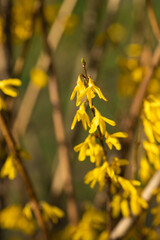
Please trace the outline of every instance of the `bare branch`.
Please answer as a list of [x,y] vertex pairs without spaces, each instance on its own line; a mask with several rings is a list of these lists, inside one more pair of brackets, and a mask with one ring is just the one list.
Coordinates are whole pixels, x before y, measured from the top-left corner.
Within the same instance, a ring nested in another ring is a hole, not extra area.
[[30,179],[26,170],[22,162],[19,152],[16,147],[16,143],[7,125],[6,124],[4,119],[1,113],[0,114],[0,125],[2,132],[3,135],[5,139],[9,149],[12,155],[13,154],[15,157],[15,163],[18,170],[24,182],[24,184],[26,188],[26,190],[30,199],[31,205],[37,219],[37,221],[44,235],[44,239],[46,240],[50,239],[48,237],[47,229],[44,221],[40,210],[40,206],[35,192]]

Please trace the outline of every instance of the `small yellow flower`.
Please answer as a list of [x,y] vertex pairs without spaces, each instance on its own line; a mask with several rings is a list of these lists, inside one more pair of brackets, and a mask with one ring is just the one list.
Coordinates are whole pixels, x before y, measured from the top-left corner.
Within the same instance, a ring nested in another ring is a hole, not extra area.
[[85,177],[85,184],[87,184],[91,183],[90,186],[92,188],[94,188],[96,183],[99,183],[99,190],[101,191],[106,183],[106,177],[109,176],[107,177],[111,178],[112,182],[117,183],[117,178],[114,172],[114,171],[109,165],[107,161],[105,161],[102,166],[98,167],[97,167],[94,169],[88,172]]
[[52,206],[46,202],[42,201],[41,200],[40,205],[42,206],[44,218],[47,222],[50,218],[53,222],[53,223],[57,223],[59,218],[63,218],[64,216],[64,212],[59,208],[55,206]]
[[86,113],[85,106],[85,102],[81,104],[79,108],[79,110],[77,110],[76,114],[73,120],[71,127],[71,129],[74,129],[75,125],[77,121],[82,121],[82,124],[85,130],[87,130],[87,124],[90,128],[90,122],[88,114]]
[[[40,204],[42,208],[43,212],[42,210],[43,216],[45,221],[49,221],[50,218],[53,222],[53,223],[57,223],[59,218],[63,218],[64,216],[64,212],[59,208],[55,206],[53,206],[44,201],[41,201]],[[32,210],[30,201],[29,203],[27,203],[23,210],[23,214],[25,215],[28,220],[32,220],[33,218]]]
[[13,88],[14,87],[12,86],[17,87],[21,85],[21,80],[14,78],[16,79],[10,79],[0,80],[0,90],[3,92],[7,95],[12,97],[16,97],[18,94],[18,93],[17,89]]
[[150,178],[153,174],[154,172],[152,168],[151,167],[151,166],[148,161],[145,157],[143,157],[140,162],[140,166],[139,175],[141,180],[143,184],[147,183]]
[[122,215],[125,217],[129,217],[130,216],[130,212],[128,200],[127,199],[123,199],[120,204],[121,212],[122,210]]
[[128,160],[124,159],[119,159],[116,157],[115,156],[112,162],[111,161],[111,166],[114,170],[116,174],[120,174],[121,170],[121,168],[119,167],[126,165],[128,165]]
[[90,142],[91,144],[91,140],[92,136],[90,135],[88,135],[88,136],[83,143],[81,143],[75,146],[74,149],[75,152],[79,152],[79,156],[78,157],[79,161],[84,161],[87,155],[87,150],[89,147]]
[[4,178],[4,177],[8,176],[8,178],[12,180],[16,177],[18,173],[16,167],[14,163],[14,157],[13,155],[9,155],[7,159],[6,160],[6,161],[3,166],[0,173],[0,177]]
[[15,230],[19,230],[23,232],[24,233],[28,234],[32,234],[35,232],[36,228],[36,224],[34,220],[28,219],[26,217],[23,212],[23,208],[21,206],[17,205],[12,205],[5,208],[0,211],[0,226],[5,229]]
[[119,194],[115,194],[113,197],[111,204],[112,212],[112,216],[113,218],[117,218],[120,214],[121,207],[120,209],[121,195]]
[[111,135],[107,132],[105,132],[106,143],[108,146],[110,150],[112,150],[112,146],[116,146],[114,147],[118,150],[121,150],[121,145],[118,139],[116,138],[124,138],[128,137],[128,134],[127,133],[119,132],[112,134]]
[[102,116],[98,110],[94,107],[95,112],[95,116],[92,120],[91,125],[91,129],[90,127],[89,133],[94,133],[97,129],[98,125],[103,136],[105,134],[106,130],[106,126],[105,122],[106,122],[111,125],[114,126],[117,124],[113,121],[107,118]]
[[89,76],[88,86],[85,90],[84,92],[83,90],[79,97],[79,101],[80,101],[86,96],[87,96],[87,100],[88,98],[90,108],[92,108],[92,100],[95,96],[95,92],[99,97],[99,98],[105,100],[103,101],[107,101],[107,100],[103,95],[100,89],[100,88],[97,87],[94,83],[90,77]]
[[89,156],[92,163],[96,162],[96,166],[99,166],[102,158],[103,158],[104,154],[103,149],[100,145],[96,143],[96,139],[95,136],[93,136],[89,135],[85,140],[83,143],[81,143],[74,147],[74,149],[77,153],[79,150],[79,154],[78,158],[80,161],[84,161],[87,156]]
[[77,84],[74,89],[71,95],[70,100],[73,100],[76,94],[77,94],[76,106],[79,106],[80,105],[83,98],[84,97],[80,97],[81,95],[85,96],[84,92],[86,91],[86,88],[81,78],[81,75],[78,76]]
[[147,142],[149,141],[144,141],[143,143],[144,149],[145,149],[150,163],[153,164],[154,168],[157,170],[159,170],[160,168],[160,146],[156,145],[158,144]]

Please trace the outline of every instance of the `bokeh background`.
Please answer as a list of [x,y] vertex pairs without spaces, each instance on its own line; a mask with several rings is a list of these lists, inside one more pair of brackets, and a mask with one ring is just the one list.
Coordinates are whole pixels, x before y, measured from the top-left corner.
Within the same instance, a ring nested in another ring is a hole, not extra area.
[[[91,77],[101,89],[104,95],[108,99],[107,103],[96,100],[96,105],[103,115],[116,121],[116,130],[121,131],[121,122],[127,113],[133,96],[144,75],[144,69],[140,67],[140,62],[145,62],[149,57],[156,44],[156,40],[152,31],[147,15],[146,2],[142,0],[76,0],[68,1],[67,6],[72,3],[74,7],[67,17],[66,16],[68,9],[60,16],[58,14],[63,5],[68,0],[46,0],[44,3],[44,14],[46,22],[46,33],[48,34],[58,18],[59,23],[64,27],[62,35],[53,53],[52,58],[58,83],[61,108],[66,138],[68,146],[74,186],[75,192],[79,207],[86,201],[93,201],[96,194],[96,189],[90,189],[89,186],[84,184],[83,179],[88,170],[93,168],[92,164],[88,161],[78,162],[78,155],[73,151],[73,147],[84,139],[86,134],[81,125],[77,124],[76,128],[72,131],[70,128],[73,118],[76,112],[75,100],[70,101],[70,96],[76,84],[77,78],[79,74],[83,73],[81,58],[86,60],[88,73]],[[37,98],[25,132],[19,136],[19,144],[31,154],[32,160],[25,163],[39,198],[59,206],[65,211],[65,195],[62,188],[61,180],[61,176],[58,171],[58,145],[53,124],[52,115],[52,106],[49,94],[48,85],[41,89]],[[11,125],[15,121],[31,78],[31,70],[34,69],[41,53],[45,49],[43,39],[43,32],[40,18],[37,13],[32,26],[34,8],[36,0],[16,0],[10,1],[11,15],[11,19],[4,17],[3,8],[5,4],[5,0],[1,0],[0,10],[1,14],[0,19],[0,29],[1,45],[4,45],[3,36],[4,25],[10,26],[10,51],[9,55],[10,59],[10,68],[9,77],[14,77],[13,71],[15,64],[25,47],[24,61],[24,65],[17,77],[22,80],[22,85],[20,89],[18,98],[13,101],[9,98],[8,102],[12,112]],[[4,180],[3,199],[5,205],[18,203],[25,204],[27,197],[23,185],[18,176],[14,181]],[[153,0],[152,3],[155,10],[156,17],[160,22],[160,1]],[[159,83],[158,72],[153,86],[153,92],[160,90]],[[56,37],[60,28],[57,28],[52,37],[51,43]],[[145,48],[145,53],[142,60],[140,56]],[[108,130],[112,133],[112,127]],[[128,60],[136,60],[132,62]]]

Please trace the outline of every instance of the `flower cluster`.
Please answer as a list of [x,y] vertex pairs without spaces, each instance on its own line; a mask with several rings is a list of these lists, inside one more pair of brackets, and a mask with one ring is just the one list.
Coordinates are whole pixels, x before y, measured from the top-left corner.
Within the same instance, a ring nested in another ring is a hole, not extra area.
[[[117,124],[113,121],[101,115],[100,111],[95,107],[93,103],[93,99],[97,96],[102,99],[106,102],[107,100],[104,96],[99,88],[95,84],[91,77],[85,76],[81,74],[78,77],[77,84],[73,91],[71,97],[72,101],[77,94],[76,106],[80,106],[79,107],[73,120],[71,127],[73,130],[77,121],[81,121],[84,129],[87,130],[89,127],[88,134],[85,140],[81,143],[74,147],[74,151],[79,152],[78,159],[83,162],[88,156],[91,163],[95,163],[95,168],[87,173],[84,179],[85,184],[90,184],[90,188],[94,188],[97,182],[99,185],[99,190],[102,191],[106,185],[110,184],[110,189],[114,187],[114,193],[110,192],[111,195],[113,195],[111,204],[113,217],[118,217],[121,211],[124,217],[128,217],[131,212],[136,215],[140,214],[142,208],[146,209],[148,205],[146,201],[140,197],[136,188],[136,187],[140,185],[140,182],[135,180],[128,180],[120,176],[121,170],[121,166],[127,165],[128,161],[125,159],[120,159],[114,156],[112,161],[109,160],[107,156],[107,149],[112,150],[114,146],[115,150],[121,150],[121,146],[119,138],[126,138],[127,134],[123,132],[117,132],[112,134],[108,133],[107,124],[114,126]],[[90,110],[91,114],[89,115],[87,112],[87,105]],[[92,120],[89,116],[92,114]]]
[[139,174],[142,182],[145,183],[149,180],[152,175],[154,174],[155,170],[160,170],[160,162],[159,158],[160,154],[160,145],[159,147],[160,139],[160,99],[159,97],[155,97],[151,95],[144,101],[142,118],[144,130],[146,137],[143,141],[143,147],[145,151],[140,163],[140,169]]

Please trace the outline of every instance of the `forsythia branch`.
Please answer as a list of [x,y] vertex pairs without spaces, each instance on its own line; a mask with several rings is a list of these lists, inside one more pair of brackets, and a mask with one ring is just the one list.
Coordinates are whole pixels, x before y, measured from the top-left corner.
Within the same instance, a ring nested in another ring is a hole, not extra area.
[[10,151],[15,157],[15,163],[20,174],[24,182],[25,187],[31,202],[32,208],[34,212],[37,219],[37,221],[44,235],[44,239],[47,240],[49,240],[46,224],[45,223],[40,210],[40,206],[35,192],[29,177],[27,172],[23,164],[20,155],[19,157],[19,153],[16,147],[16,143],[8,127],[5,122],[4,118],[2,115],[2,113],[0,113],[0,125],[2,132],[3,135],[7,143],[8,147]]

